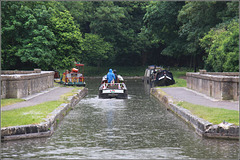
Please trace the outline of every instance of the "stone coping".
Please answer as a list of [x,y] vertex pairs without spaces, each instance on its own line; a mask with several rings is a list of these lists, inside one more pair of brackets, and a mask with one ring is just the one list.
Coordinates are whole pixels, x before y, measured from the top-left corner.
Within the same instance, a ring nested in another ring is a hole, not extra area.
[[12,70],[3,70],[1,71],[1,75],[10,74],[24,74],[37,73],[41,73],[41,69],[35,69],[32,71],[26,71]]
[[173,101],[174,99],[161,90],[161,92],[157,91],[159,90],[155,88],[151,88],[151,89],[150,93],[154,96],[161,102],[162,102],[167,109],[172,111],[173,113],[177,115],[186,122],[192,126],[197,134],[203,137],[210,138],[230,139],[234,139],[239,140],[239,126],[232,125],[225,128],[219,124],[220,125],[215,125],[207,121],[192,114],[191,113],[190,111],[182,107],[173,104]]
[[239,76],[237,75],[227,75],[211,74],[207,74],[212,72],[206,72],[208,73],[200,74],[198,71],[197,73],[187,72],[186,75],[187,77],[191,77],[203,79],[215,81],[231,82],[239,82]]
[[41,73],[37,73],[21,74],[9,74],[1,75],[1,81],[7,80],[10,81],[16,81],[30,79],[39,78],[45,76],[52,76],[54,75],[54,71],[41,71]]
[[239,72],[208,72],[205,70],[199,70],[200,73],[203,74],[215,75],[224,76],[239,76]]
[[21,139],[32,138],[47,137],[52,135],[56,129],[59,123],[70,110],[84,97],[85,97],[89,89],[85,88],[84,89],[79,91],[80,92],[68,98],[69,101],[70,99],[70,102],[66,104],[64,103],[62,104],[52,112],[50,113],[46,119],[44,119],[45,121],[35,125],[32,124],[30,125],[14,126],[1,128],[1,139],[2,141],[15,140]]

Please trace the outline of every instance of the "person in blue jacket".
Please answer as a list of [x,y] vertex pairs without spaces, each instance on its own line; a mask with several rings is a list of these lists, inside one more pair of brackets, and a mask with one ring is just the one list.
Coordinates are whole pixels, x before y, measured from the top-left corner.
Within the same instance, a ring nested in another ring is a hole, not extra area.
[[107,75],[108,84],[109,83],[114,82],[115,78],[115,76],[113,72],[112,73],[112,69],[109,69],[109,71]]

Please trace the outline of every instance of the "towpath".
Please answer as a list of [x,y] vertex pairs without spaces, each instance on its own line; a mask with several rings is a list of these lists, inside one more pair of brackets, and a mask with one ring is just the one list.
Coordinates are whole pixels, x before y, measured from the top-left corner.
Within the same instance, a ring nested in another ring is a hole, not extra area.
[[236,110],[239,111],[239,101],[223,101],[217,100],[213,98],[209,97],[205,95],[183,87],[170,87],[168,88],[161,88],[164,92],[171,96],[175,99],[182,101],[185,101],[194,104],[206,106],[210,107],[221,108],[232,110]]
[[47,90],[33,95],[23,98],[21,98],[27,100],[22,102],[21,102],[6,106],[2,107],[1,110],[4,111],[9,110],[16,109],[24,107],[33,106],[44,102],[57,100],[60,99],[60,96],[74,89],[71,87],[55,87]]

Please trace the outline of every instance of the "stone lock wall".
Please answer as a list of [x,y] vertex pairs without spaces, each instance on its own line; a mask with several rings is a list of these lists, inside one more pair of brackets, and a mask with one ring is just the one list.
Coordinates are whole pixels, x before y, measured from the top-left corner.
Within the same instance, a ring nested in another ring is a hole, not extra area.
[[212,97],[221,100],[233,100],[238,101],[239,99],[239,73],[237,72],[207,72],[204,70],[200,70],[200,72],[195,73],[191,73],[189,72],[186,74],[187,78],[187,87],[194,90],[204,94],[210,97]]
[[38,124],[32,124],[28,125],[16,126],[5,127],[1,128],[1,141],[18,140],[20,139],[33,138],[47,137],[52,135],[55,131],[58,126],[58,123],[64,119],[65,115],[67,115],[69,111],[75,107],[80,100],[86,96],[88,92],[88,88],[85,88],[81,90],[80,89],[78,93],[72,96],[68,97],[69,103],[64,103],[62,104],[47,116],[44,120],[44,121]]
[[196,133],[201,136],[209,138],[234,139],[239,141],[239,126],[234,125],[229,123],[226,123],[226,125],[220,124],[213,124],[205,120],[194,115],[188,110],[184,108],[173,103],[174,101],[171,96],[167,95],[166,93],[162,92],[162,90],[158,88],[151,88],[151,89],[150,93],[158,99],[167,109],[171,111],[193,127]]
[[36,69],[33,71],[1,71],[1,98],[20,98],[37,93],[46,89],[54,86],[54,71],[41,71],[40,69]]

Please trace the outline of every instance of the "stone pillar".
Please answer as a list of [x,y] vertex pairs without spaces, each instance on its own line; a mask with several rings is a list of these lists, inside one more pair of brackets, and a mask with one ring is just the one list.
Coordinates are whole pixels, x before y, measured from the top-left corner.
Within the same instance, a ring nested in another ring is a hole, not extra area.
[[7,81],[3,80],[2,82],[1,80],[1,98],[6,98],[6,93]]
[[[21,73],[23,72],[18,71],[19,74],[14,73],[15,74],[7,74],[7,70],[5,75],[1,75],[1,98],[20,98],[28,96],[54,86],[54,72],[52,71],[41,71],[41,69],[37,69],[33,70],[40,73],[27,72]],[[14,72],[10,71],[9,73],[13,73]]]
[[202,74],[206,74],[208,72],[205,70],[199,70],[199,73]]
[[231,72],[206,72],[206,70],[200,70],[200,72],[198,73],[186,73],[187,79],[187,87],[191,89],[199,92],[211,97],[222,100],[239,100],[239,73]]
[[41,69],[34,69],[34,72],[37,73],[41,73]]
[[222,82],[222,89],[221,93],[222,91],[221,95],[222,93],[221,99],[224,100],[233,100],[233,87],[232,82]]

